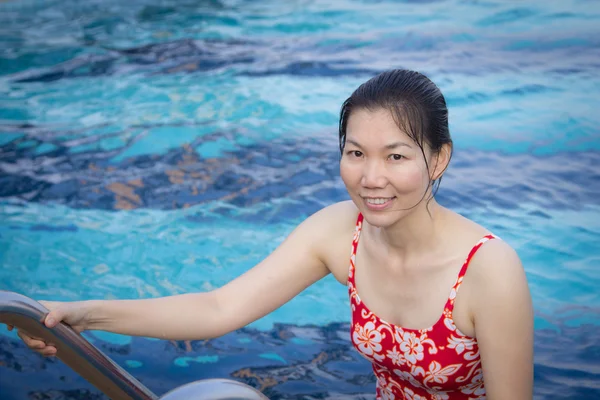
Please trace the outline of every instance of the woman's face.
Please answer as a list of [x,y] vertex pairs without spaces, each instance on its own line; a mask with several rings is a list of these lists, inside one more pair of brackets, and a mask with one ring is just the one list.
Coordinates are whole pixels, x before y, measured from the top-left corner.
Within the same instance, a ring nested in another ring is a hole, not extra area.
[[[347,124],[345,145],[340,165],[341,176],[352,199],[369,223],[379,227],[389,227],[418,208],[416,205],[422,202],[429,186],[430,179],[424,157],[418,145],[405,133],[401,131],[388,110],[382,109],[371,111],[364,109],[357,109],[352,111]],[[425,155],[430,154],[425,144]]]

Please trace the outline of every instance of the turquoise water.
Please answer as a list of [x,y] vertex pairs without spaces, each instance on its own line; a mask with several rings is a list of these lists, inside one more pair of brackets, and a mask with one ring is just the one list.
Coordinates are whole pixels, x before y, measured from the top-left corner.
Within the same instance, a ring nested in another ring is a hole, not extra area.
[[[0,2],[0,289],[16,291],[37,299],[144,298],[216,288],[255,265],[280,243],[299,221],[325,205],[348,198],[337,173],[337,121],[340,104],[358,84],[384,69],[401,67],[420,70],[432,78],[447,96],[456,154],[438,195],[440,202],[488,227],[516,248],[525,265],[536,313],[536,395],[558,396],[555,386],[583,398],[600,393],[598,358],[600,343],[597,327],[600,320],[600,202],[600,113],[600,3],[593,1],[353,1],[327,2],[165,1],[156,6],[147,1],[37,2]],[[331,278],[327,277],[275,312],[250,326],[266,332],[279,323],[327,325],[350,320],[346,289]],[[581,346],[568,360],[553,356],[564,343],[546,338],[556,334]],[[97,338],[120,345],[132,342],[130,337],[98,333]],[[0,328],[0,335],[15,337]]]

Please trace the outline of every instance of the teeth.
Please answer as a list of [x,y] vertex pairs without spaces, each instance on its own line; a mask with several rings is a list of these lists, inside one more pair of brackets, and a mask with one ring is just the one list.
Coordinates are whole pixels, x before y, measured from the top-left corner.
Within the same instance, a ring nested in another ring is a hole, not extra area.
[[370,199],[366,199],[366,200],[369,204],[380,205],[385,203],[391,199],[392,198],[368,198]]

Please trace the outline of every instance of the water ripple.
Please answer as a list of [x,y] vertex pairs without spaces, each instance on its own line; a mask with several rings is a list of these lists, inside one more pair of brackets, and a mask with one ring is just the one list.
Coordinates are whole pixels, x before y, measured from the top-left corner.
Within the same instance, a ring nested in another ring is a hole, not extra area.
[[[193,380],[214,377],[227,377],[242,381],[260,390],[271,399],[296,398],[373,399],[375,382],[369,363],[358,355],[349,342],[349,324],[331,324],[323,326],[277,324],[272,330],[262,332],[250,329],[242,329],[220,338],[206,341],[179,342],[153,341],[141,338],[133,338],[131,343],[117,344],[92,336],[96,346],[159,395]],[[559,332],[552,330],[537,330],[535,334],[535,374],[534,399],[545,400],[573,399],[592,400],[600,396],[600,373],[596,361],[600,353],[600,338],[597,329],[583,326]],[[95,398],[97,391],[91,388],[64,365],[39,357],[24,347],[23,343],[0,336],[0,361],[6,370],[0,377],[0,383],[10,394],[6,400],[16,400],[33,392],[38,396],[46,398],[50,393],[71,400]]]
[[[139,73],[195,73],[213,70],[227,70],[248,75],[305,74],[324,76],[377,72],[390,66],[443,57],[444,67],[470,74],[513,67],[530,68],[560,62],[570,64],[572,69],[582,68],[589,72],[598,58],[598,30],[589,30],[600,18],[600,9],[588,6],[585,12],[572,11],[582,8],[573,1],[547,5],[544,13],[537,7],[512,7],[498,3],[478,4],[474,2],[443,1],[433,4],[417,4],[413,10],[386,2],[371,6],[360,2],[348,2],[342,10],[312,5],[299,10],[292,5],[278,4],[276,8],[245,4],[243,14],[239,11],[240,3],[203,5],[179,4],[167,7],[157,7],[135,2],[126,7],[121,4],[112,9],[71,3],[59,10],[44,8],[27,19],[21,15],[6,18],[4,30],[0,29],[0,42],[7,45],[0,52],[0,68],[11,82],[40,82],[79,77]],[[366,31],[356,20],[378,18],[379,26]],[[465,43],[478,50],[468,55],[471,63],[460,62]],[[563,24],[572,19],[569,30],[549,30],[544,28],[553,24]],[[124,34],[129,30],[137,31],[139,37],[133,40]],[[34,32],[22,28],[32,24],[41,30]],[[527,62],[523,58],[523,51],[528,53]],[[487,13],[484,18],[473,17]],[[193,27],[200,20],[200,28]],[[514,36],[515,27],[520,34]]]
[[[312,202],[322,197],[323,190],[328,191],[327,200],[334,201],[346,198],[338,173],[338,157],[334,140],[321,141],[316,139],[306,143],[283,140],[247,145],[235,145],[234,132],[222,132],[197,137],[194,141],[164,153],[129,157],[119,162],[113,159],[138,139],[132,135],[124,145],[107,151],[71,151],[78,146],[102,141],[123,133],[111,133],[70,140],[50,139],[52,135],[27,135],[0,146],[1,198],[18,198],[29,201],[63,204],[78,208],[127,209],[143,207],[171,209],[220,200],[241,207],[284,198]],[[450,206],[491,207],[502,209],[518,208],[524,203],[537,204],[541,209],[577,209],[597,203],[600,193],[600,175],[593,166],[600,164],[600,152],[560,153],[548,156],[521,154],[512,155],[486,152],[458,150],[439,194],[441,201]],[[217,146],[222,139],[229,146],[216,157],[201,154],[210,146]],[[51,143],[56,149],[39,154],[38,148]],[[306,214],[300,207],[299,214]]]
[[[494,231],[517,250],[525,267],[535,306],[535,399],[598,398],[599,257],[600,117],[597,108],[600,85],[600,2],[581,0],[503,2],[498,0],[304,1],[297,2],[226,0],[199,1],[102,0],[0,1],[0,281],[8,288],[34,297],[67,299],[151,297],[216,288],[262,260],[305,216],[348,195],[339,178],[336,127],[339,105],[358,84],[379,71],[397,67],[422,70],[440,86],[448,99],[456,155],[438,194],[439,201]],[[273,383],[267,390],[275,397],[301,392],[314,397],[369,398],[374,376],[338,336],[340,315],[347,315],[347,293],[328,277],[256,325],[270,330],[278,322],[319,323],[323,328],[289,326],[262,334],[233,335],[230,342],[164,344],[121,337],[121,343],[102,343],[103,349],[156,385],[172,385],[189,375],[162,376],[160,366],[187,367],[197,378],[216,371],[229,353],[238,358],[219,371],[254,384]],[[49,367],[50,361],[23,355],[23,347],[0,339],[0,387],[38,397],[92,398],[94,393],[75,384],[68,374]],[[255,339],[259,345],[250,358],[239,346]],[[51,392],[40,377],[40,368],[51,374]]]

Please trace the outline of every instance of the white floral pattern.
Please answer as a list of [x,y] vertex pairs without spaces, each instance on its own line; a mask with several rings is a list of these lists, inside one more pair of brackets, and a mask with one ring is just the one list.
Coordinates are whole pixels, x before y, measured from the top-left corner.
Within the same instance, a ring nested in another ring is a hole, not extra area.
[[392,350],[388,350],[386,356],[387,354],[387,358],[391,360],[394,365],[398,365],[398,366],[402,365],[406,363],[406,359],[405,359],[403,354],[397,351],[397,346],[394,346]]
[[458,355],[462,354],[466,350],[473,350],[476,345],[476,341],[470,338],[466,337],[458,337],[451,335],[448,339],[447,347],[455,350]]
[[374,322],[368,322],[364,325],[356,324],[352,337],[353,342],[360,352],[367,357],[380,361],[385,357],[378,353],[380,353],[382,349],[381,343],[382,335],[375,327]]
[[424,348],[419,339],[413,332],[401,332],[400,334],[396,333],[396,339],[399,343],[399,348],[404,354],[405,359],[411,364],[416,364],[418,360],[423,360],[424,354],[423,353]]
[[428,398],[415,393],[415,392],[407,387],[404,387],[404,393],[405,399],[410,400],[428,400]]
[[496,236],[489,235],[480,240],[473,248],[467,258],[451,291],[444,309],[444,314],[434,326],[422,330],[407,329],[387,323],[372,313],[360,299],[356,289],[355,278],[356,253],[362,226],[362,215],[359,215],[353,240],[348,281],[348,287],[352,312],[352,327],[351,338],[354,346],[362,355],[373,363],[373,370],[377,379],[377,399],[388,400],[398,399],[419,400],[453,400],[458,399],[483,400],[486,396],[477,340],[463,334],[456,328],[452,316],[454,301],[470,261],[477,250],[486,242]]

